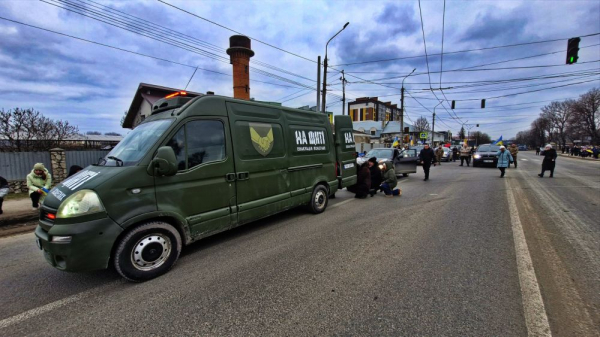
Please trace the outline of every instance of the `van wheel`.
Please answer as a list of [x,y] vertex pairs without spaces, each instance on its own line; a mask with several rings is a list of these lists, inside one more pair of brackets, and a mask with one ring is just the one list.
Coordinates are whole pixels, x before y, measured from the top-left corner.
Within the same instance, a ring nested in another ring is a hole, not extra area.
[[326,209],[328,202],[328,192],[326,187],[322,185],[317,185],[313,191],[311,199],[309,205],[309,209],[312,213],[317,214],[322,213]]
[[408,177],[408,174],[407,173],[403,173],[403,177]]
[[169,271],[175,264],[179,256],[182,246],[182,242],[180,234],[174,227],[167,223],[163,222],[151,222],[139,226],[135,228],[121,239],[114,254],[114,265],[118,273],[127,280],[135,282],[141,282],[155,278]]

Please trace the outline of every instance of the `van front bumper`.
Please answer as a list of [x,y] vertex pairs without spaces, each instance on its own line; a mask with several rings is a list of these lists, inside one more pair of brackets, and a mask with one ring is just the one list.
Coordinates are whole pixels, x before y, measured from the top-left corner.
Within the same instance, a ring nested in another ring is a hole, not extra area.
[[[117,238],[123,229],[108,217],[75,224],[63,225],[49,225],[41,219],[35,231],[37,245],[43,252],[45,258],[48,263],[59,270],[76,272],[103,269],[107,268],[113,246]],[[53,237],[70,237],[70,242],[53,242]]]

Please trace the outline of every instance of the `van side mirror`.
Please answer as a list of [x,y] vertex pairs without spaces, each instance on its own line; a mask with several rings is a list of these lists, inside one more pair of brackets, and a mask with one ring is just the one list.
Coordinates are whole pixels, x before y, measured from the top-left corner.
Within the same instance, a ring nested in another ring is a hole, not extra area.
[[174,176],[177,172],[176,156],[172,147],[164,146],[159,148],[156,155],[151,162],[147,170],[149,174],[156,176]]

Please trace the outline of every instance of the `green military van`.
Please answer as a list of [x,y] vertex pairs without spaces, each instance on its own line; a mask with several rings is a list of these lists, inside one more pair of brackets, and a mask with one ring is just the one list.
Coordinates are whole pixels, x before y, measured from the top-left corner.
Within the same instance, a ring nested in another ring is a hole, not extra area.
[[51,190],[41,207],[39,224],[35,231],[37,244],[51,265],[63,271],[81,271],[107,268],[111,263],[124,278],[133,281],[149,280],[166,272],[176,263],[183,246],[197,240],[297,206],[306,206],[312,213],[321,213],[326,209],[329,198],[339,189],[356,183],[355,150],[351,120],[346,116],[335,116],[335,135],[325,114],[211,95],[191,98],[179,95],[160,100],[153,105],[153,114],[131,132],[103,159],[64,181]]

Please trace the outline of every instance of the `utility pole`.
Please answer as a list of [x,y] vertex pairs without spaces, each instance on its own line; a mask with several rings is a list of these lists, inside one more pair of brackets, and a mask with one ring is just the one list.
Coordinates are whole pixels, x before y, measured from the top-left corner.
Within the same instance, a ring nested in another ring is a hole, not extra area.
[[317,89],[316,110],[318,113],[321,109],[320,108],[320,84],[321,60],[321,56],[318,56],[317,75]]
[[405,113],[404,106],[404,90],[405,92],[404,85],[404,80],[413,73],[416,69],[415,67],[411,72],[411,73],[404,77],[403,82],[402,80],[401,97],[401,105],[400,126],[400,147],[403,148],[404,146],[404,111]]
[[345,115],[346,100],[345,99],[345,85],[346,81],[344,73],[344,70],[342,70],[342,77],[339,79],[342,81],[343,91],[343,99],[342,97],[343,104],[342,115]]
[[435,110],[437,107],[438,106],[444,102],[442,101],[441,101],[434,107],[433,116],[432,131],[431,142],[431,146],[435,145],[434,144],[434,139],[435,121],[435,117],[436,115]]
[[435,123],[435,119],[436,115],[434,111],[433,115],[432,130],[431,143],[431,147],[434,147],[434,137]]

